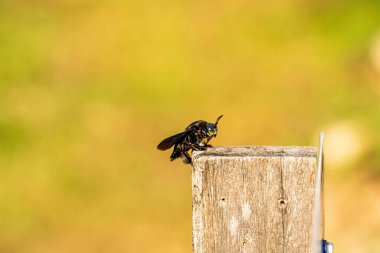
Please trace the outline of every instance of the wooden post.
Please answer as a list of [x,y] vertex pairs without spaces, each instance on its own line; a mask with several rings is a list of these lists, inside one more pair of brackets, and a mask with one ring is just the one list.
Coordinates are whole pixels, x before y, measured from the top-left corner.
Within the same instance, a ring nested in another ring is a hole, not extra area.
[[252,146],[250,147],[219,147],[211,148],[206,151],[198,151],[193,153],[193,174],[192,179],[193,201],[193,253],[312,253],[312,224],[315,196],[315,182],[317,167],[317,153],[316,148],[308,147],[286,147]]

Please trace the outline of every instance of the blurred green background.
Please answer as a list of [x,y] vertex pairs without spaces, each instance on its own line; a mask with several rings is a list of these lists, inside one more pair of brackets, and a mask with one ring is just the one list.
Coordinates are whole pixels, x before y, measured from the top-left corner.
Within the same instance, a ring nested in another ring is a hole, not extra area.
[[225,115],[219,125],[219,136],[211,142],[215,145],[317,145],[319,130],[326,130],[326,238],[335,243],[337,251],[348,253],[380,253],[380,1],[263,1],[188,1],[1,0],[0,9],[0,253],[88,252],[191,253],[191,168],[178,161],[169,162],[170,152],[158,152],[155,146],[164,138],[180,131],[194,120],[202,119],[213,122],[220,113]]

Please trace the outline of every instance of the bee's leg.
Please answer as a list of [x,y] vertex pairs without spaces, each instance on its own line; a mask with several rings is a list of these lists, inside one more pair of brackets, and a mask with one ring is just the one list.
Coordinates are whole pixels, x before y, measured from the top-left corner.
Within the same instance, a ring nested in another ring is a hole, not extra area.
[[207,143],[211,140],[210,139],[208,140],[207,141],[204,147],[208,148],[212,148],[213,146],[210,144]]
[[171,162],[172,161],[177,158],[181,156],[181,153],[177,146],[178,145],[175,145],[172,153],[170,157]]
[[187,164],[191,164],[192,160],[189,154],[185,151],[181,153],[181,156],[183,163]]
[[197,144],[192,144],[191,147],[193,150],[197,150],[201,151],[206,150],[206,147],[205,146],[201,146]]

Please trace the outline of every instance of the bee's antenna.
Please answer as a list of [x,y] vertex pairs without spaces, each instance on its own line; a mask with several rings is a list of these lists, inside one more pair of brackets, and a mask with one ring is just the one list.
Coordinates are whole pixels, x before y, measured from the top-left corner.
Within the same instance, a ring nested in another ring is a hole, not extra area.
[[224,115],[220,115],[217,119],[215,123],[215,125],[216,127],[219,121],[223,116]]

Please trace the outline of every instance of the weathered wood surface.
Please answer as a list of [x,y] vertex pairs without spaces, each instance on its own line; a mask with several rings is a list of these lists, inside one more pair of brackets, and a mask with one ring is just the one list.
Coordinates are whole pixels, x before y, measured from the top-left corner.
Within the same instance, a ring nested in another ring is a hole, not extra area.
[[193,152],[193,174],[192,179],[193,201],[193,253],[312,253],[312,217],[314,204],[315,180],[317,164],[316,149],[309,147],[278,147],[253,146],[249,147],[221,147],[211,148],[203,152]]

